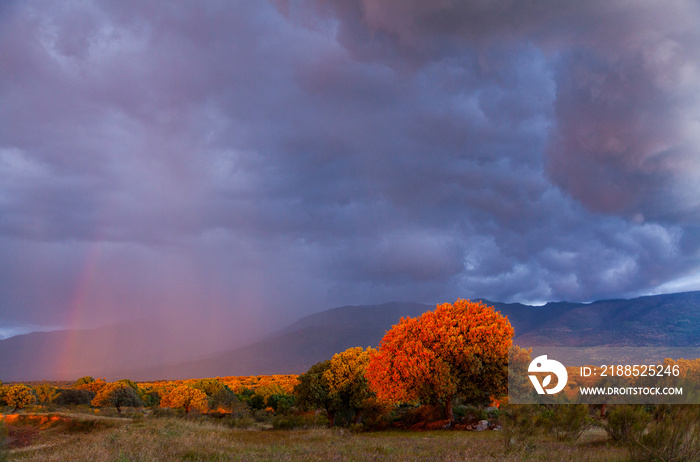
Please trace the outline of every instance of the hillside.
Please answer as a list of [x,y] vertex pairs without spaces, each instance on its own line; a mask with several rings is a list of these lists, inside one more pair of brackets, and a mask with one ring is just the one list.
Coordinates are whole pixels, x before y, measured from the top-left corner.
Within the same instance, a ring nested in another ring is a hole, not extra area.
[[[0,380],[74,379],[83,375],[106,376],[109,380],[127,377],[138,380],[293,373],[301,373],[317,362],[330,358],[333,354],[354,346],[377,346],[386,331],[403,316],[417,316],[435,306],[413,303],[388,303],[380,305],[339,307],[305,317],[273,335],[244,347],[227,349],[214,353],[186,336],[179,338],[179,348],[170,350],[171,344],[148,341],[148,334],[155,326],[125,325],[118,329],[99,329],[78,335],[65,331],[29,334],[0,341]],[[604,300],[588,304],[555,302],[540,306],[486,302],[508,317],[515,329],[515,343],[522,346],[700,346],[700,291],[635,298],[631,300]],[[91,342],[97,345],[96,336],[119,335],[126,339],[120,352],[91,347]],[[68,365],[60,363],[68,339],[77,351],[83,351],[82,360]]]
[[[627,346],[700,346],[700,292],[645,297],[629,300],[606,300],[589,304],[554,302],[541,306],[534,306],[484,301],[508,317],[515,329],[515,343],[522,346],[593,346],[604,345]],[[131,375],[137,378],[152,376],[172,378],[236,375],[247,375],[303,372],[315,363],[329,358],[334,354],[354,346],[377,346],[386,331],[403,316],[415,317],[435,306],[407,303],[388,303],[381,305],[339,307],[302,318],[275,336],[243,348],[222,352],[197,361],[191,361],[162,366],[154,370],[131,371]]]

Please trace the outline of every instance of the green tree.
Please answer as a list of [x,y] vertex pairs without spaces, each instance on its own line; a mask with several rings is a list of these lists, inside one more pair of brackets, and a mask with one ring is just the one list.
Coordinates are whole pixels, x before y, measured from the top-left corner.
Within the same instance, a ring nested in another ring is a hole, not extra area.
[[267,403],[275,412],[282,413],[288,412],[295,404],[295,398],[293,395],[281,394],[273,394],[268,397]]
[[336,413],[340,407],[339,396],[335,393],[331,393],[330,385],[324,376],[325,372],[329,370],[331,363],[330,359],[314,365],[305,373],[298,377],[299,382],[294,388],[294,395],[299,406],[303,409],[323,409],[326,411],[330,427],[334,426]]
[[92,406],[114,406],[117,410],[118,414],[121,414],[121,407],[138,407],[143,406],[143,402],[135,389],[128,384],[120,381],[107,384],[100,390],[92,401]]
[[36,398],[31,389],[25,385],[21,384],[9,387],[6,391],[5,396],[5,400],[9,406],[14,406],[13,413],[19,409],[33,404],[36,402]]
[[69,388],[70,389],[59,389],[57,396],[54,400],[54,403],[58,405],[89,405],[96,395],[97,394],[89,390]]

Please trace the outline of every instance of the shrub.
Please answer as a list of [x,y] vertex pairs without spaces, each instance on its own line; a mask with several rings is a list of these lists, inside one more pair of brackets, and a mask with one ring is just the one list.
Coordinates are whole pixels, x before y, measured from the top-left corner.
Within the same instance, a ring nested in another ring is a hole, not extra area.
[[607,422],[602,423],[602,428],[606,431],[613,443],[618,444],[627,444],[636,440],[640,439],[651,417],[641,406],[629,405],[619,405],[610,410],[607,417]]
[[95,393],[89,390],[68,388],[70,389],[59,389],[58,393],[53,402],[59,405],[89,405],[96,395]]
[[547,414],[548,426],[559,441],[573,441],[578,439],[584,431],[592,426],[594,421],[589,415],[589,409],[587,404],[568,404],[564,405],[554,405],[552,410]]
[[700,408],[696,405],[679,405],[671,407],[669,412],[663,415],[659,420],[653,421],[642,435],[635,438],[628,443],[632,460],[639,461],[661,460],[666,461],[695,461],[700,460]]
[[501,433],[506,450],[512,450],[531,449],[533,446],[534,437],[543,431],[545,420],[542,415],[542,411],[540,405],[509,405],[502,409],[503,428]]

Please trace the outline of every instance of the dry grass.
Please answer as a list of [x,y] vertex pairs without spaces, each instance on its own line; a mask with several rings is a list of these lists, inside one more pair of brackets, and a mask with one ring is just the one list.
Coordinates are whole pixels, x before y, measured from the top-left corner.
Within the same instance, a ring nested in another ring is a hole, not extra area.
[[[528,447],[517,450],[507,450],[500,431],[474,432],[443,431],[439,432],[383,432],[355,434],[343,429],[323,429],[284,431],[278,430],[236,430],[213,423],[204,423],[175,418],[158,419],[109,419],[109,425],[75,424],[56,425],[42,430],[30,446],[10,450],[8,460],[39,461],[261,461],[458,461],[483,459],[513,461],[529,460],[538,461],[556,461],[567,460],[594,461],[625,460],[625,450],[607,445],[605,432],[589,430],[577,443],[563,443],[550,438],[542,438]],[[74,420],[92,421],[95,417],[73,416]],[[85,427],[89,429],[94,425],[91,431],[74,430]]]

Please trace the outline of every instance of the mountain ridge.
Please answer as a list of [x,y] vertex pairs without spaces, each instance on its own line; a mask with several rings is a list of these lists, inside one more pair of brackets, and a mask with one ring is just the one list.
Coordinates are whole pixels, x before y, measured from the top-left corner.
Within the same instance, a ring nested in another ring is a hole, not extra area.
[[[84,375],[103,376],[113,379],[128,377],[137,380],[169,379],[239,375],[260,375],[303,372],[315,363],[330,358],[333,354],[355,346],[377,346],[386,331],[403,317],[416,317],[426,311],[434,309],[435,305],[407,302],[390,302],[376,305],[345,305],[305,316],[286,327],[247,345],[207,352],[190,349],[190,358],[163,355],[160,362],[139,356],[138,346],[127,348],[129,354],[120,358],[114,357],[115,352],[105,348],[89,351],[90,345],[74,345],[76,350],[90,353],[83,362],[77,361],[71,370],[57,370],[56,364],[60,359],[55,344],[66,341],[67,331],[37,332],[0,340],[0,379],[6,381],[78,378]],[[552,302],[539,306],[474,299],[486,303],[508,317],[515,330],[514,343],[524,347],[537,346],[700,346],[700,291],[639,297],[634,299],[603,300],[590,303]],[[168,345],[154,345],[142,340],[141,344],[163,353]],[[152,326],[135,328],[131,335],[146,335]],[[16,337],[23,337],[25,341],[18,347]]]

